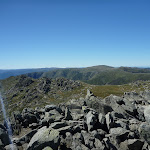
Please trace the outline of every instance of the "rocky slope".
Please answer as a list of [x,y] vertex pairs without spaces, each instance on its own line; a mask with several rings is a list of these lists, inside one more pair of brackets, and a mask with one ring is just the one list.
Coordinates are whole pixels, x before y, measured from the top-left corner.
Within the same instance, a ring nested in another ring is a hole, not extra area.
[[17,110],[21,110],[26,107],[31,107],[33,108],[39,106],[43,106],[50,102],[55,103],[59,103],[62,101],[64,101],[64,95],[67,94],[69,98],[69,93],[72,93],[77,90],[81,88],[81,84],[80,82],[62,78],[58,78],[54,79],[50,78],[45,78],[35,79],[28,77],[24,75],[20,75],[22,76],[11,77],[7,79],[3,80],[0,81],[1,85],[0,90],[1,91],[3,92],[4,100],[7,110],[10,113],[17,109]]
[[[45,107],[32,109],[27,108],[22,111],[22,113],[15,112],[11,121],[14,136],[13,139],[13,146],[15,150],[59,150],[116,150],[150,150],[150,132],[149,134],[150,126],[150,91],[147,90],[139,94],[135,92],[126,92],[123,96],[119,96],[111,95],[103,99],[94,96],[94,94],[87,90],[87,94],[85,98],[73,99],[65,103],[62,103],[58,105],[46,105]],[[0,125],[0,134],[1,144],[0,142],[1,149],[9,150],[10,148],[9,141],[6,128],[4,125]]]
[[[57,104],[62,102],[66,102],[71,99],[76,98],[85,97],[87,88],[88,89],[90,89],[96,96],[104,98],[109,95],[112,94],[119,96],[123,95],[123,93],[127,91],[129,92],[134,90],[138,93],[146,89],[150,89],[150,81],[140,81],[125,85],[109,85],[99,86],[86,84],[82,82],[78,81],[75,81],[63,78],[58,78],[54,79],[50,78],[43,78],[35,79],[22,75],[20,76],[12,77],[0,81],[0,92],[2,92],[3,97],[4,101],[7,111],[8,115],[11,115],[11,111],[12,112],[16,110],[21,111],[26,107],[30,108],[41,107],[46,105],[50,103]],[[0,115],[0,120],[2,120],[1,113]]]

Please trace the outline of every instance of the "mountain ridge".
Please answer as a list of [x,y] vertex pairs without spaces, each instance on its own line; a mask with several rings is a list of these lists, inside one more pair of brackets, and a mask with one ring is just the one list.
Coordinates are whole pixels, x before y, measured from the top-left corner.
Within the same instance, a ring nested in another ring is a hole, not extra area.
[[84,68],[79,68],[81,69],[76,68],[62,69],[58,69],[42,73],[41,74],[37,73],[30,73],[26,75],[33,78],[47,77],[50,78],[55,78],[62,77],[73,80],[79,80],[87,83],[99,85],[112,84],[117,85],[121,84],[125,84],[139,80],[150,80],[150,70],[149,68],[125,67],[118,67],[118,68],[102,65],[100,66],[96,66]]
[[0,79],[2,79],[6,78],[10,76],[14,76],[24,74],[29,77],[36,79],[44,77],[49,78],[53,78],[55,79],[60,77],[73,80],[77,80],[91,84],[98,85],[103,85],[107,84],[114,85],[125,84],[139,80],[150,80],[150,68],[127,67],[122,67],[124,66],[118,67],[114,67],[103,65],[97,65],[99,66],[95,66],[83,68],[51,68],[31,69],[24,69],[18,70],[11,72],[11,70],[8,72],[2,72],[0,69]]

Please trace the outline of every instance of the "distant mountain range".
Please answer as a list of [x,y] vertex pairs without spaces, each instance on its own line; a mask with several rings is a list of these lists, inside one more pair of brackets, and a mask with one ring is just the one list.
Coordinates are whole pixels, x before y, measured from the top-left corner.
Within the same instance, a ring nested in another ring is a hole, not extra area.
[[114,85],[124,84],[132,82],[139,80],[150,80],[150,68],[145,68],[127,67],[120,67],[118,68],[102,65],[98,66],[96,66],[84,68],[75,68],[61,69],[57,69],[45,72],[32,73],[28,73],[27,76],[34,78],[39,78],[43,77],[54,78],[63,77],[69,79],[75,80],[79,80],[90,84],[101,85],[109,84]]
[[15,76],[29,73],[36,72],[42,72],[42,73],[52,70],[57,69],[55,68],[38,68],[36,69],[5,69],[7,70],[3,69],[0,69],[0,79],[4,79],[10,77],[11,76]]
[[53,78],[57,78],[61,77],[74,80],[78,80],[91,84],[100,85],[104,85],[109,84],[114,85],[125,84],[139,80],[150,80],[150,68],[146,68],[128,67],[114,67],[102,65],[98,65],[100,66],[96,66],[84,68],[50,68],[32,69],[28,69],[8,70],[0,70],[0,79],[3,79],[8,77],[13,76],[24,74],[25,74],[30,77],[37,79],[42,77]]

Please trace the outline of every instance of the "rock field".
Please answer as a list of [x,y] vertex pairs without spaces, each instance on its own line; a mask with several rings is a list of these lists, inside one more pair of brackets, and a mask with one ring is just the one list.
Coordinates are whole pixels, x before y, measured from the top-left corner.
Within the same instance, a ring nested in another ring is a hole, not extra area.
[[29,108],[25,108],[22,113],[14,112],[13,117],[11,121],[13,133],[13,144],[9,144],[9,138],[7,132],[6,124],[0,125],[0,150],[12,150],[11,147],[13,147],[13,150],[150,150],[150,91],[147,90],[138,94],[135,92],[126,92],[122,97],[111,95],[103,99],[94,96],[94,94],[87,90],[87,94],[85,98],[76,99],[72,99],[66,103],[62,103],[58,105],[47,105],[43,108],[35,108],[34,110]]

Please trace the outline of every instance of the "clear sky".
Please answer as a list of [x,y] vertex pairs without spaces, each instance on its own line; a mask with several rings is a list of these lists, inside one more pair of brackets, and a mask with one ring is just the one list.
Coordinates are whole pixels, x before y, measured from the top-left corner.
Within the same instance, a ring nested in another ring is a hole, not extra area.
[[82,67],[98,65],[123,66],[150,66],[150,0],[74,0],[0,0],[0,69],[23,68],[59,67]]

